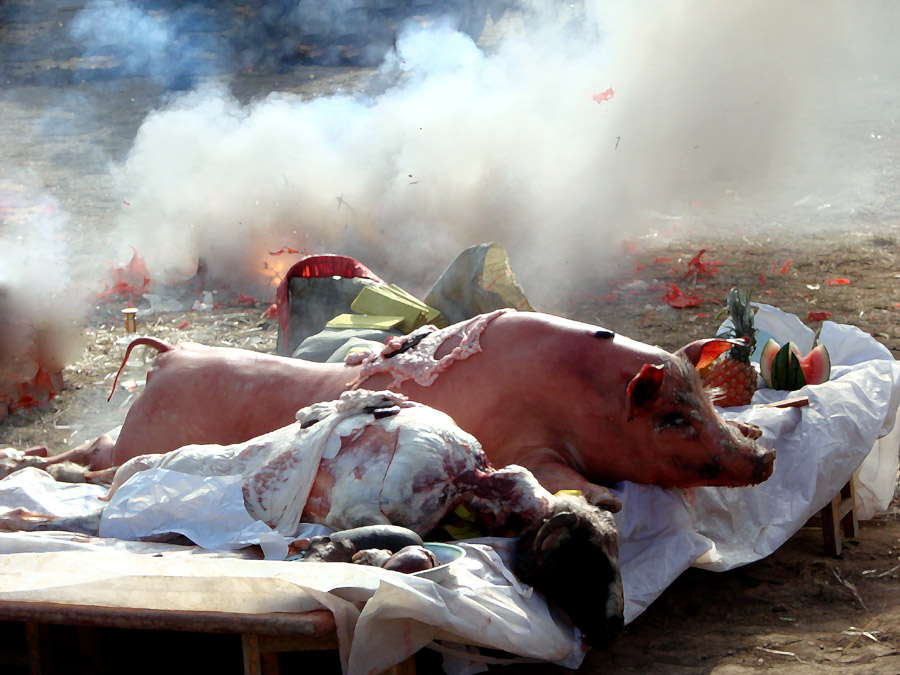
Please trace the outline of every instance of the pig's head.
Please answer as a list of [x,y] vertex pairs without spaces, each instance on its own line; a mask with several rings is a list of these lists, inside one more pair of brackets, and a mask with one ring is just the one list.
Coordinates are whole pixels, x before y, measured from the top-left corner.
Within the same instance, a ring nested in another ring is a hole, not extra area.
[[626,433],[641,468],[648,476],[642,482],[677,487],[710,486],[740,486],[756,484],[767,479],[772,473],[775,453],[758,445],[756,441],[762,433],[755,425],[727,421],[718,414],[694,367],[686,358],[664,353],[660,363],[645,363],[627,384],[626,391],[627,404]]

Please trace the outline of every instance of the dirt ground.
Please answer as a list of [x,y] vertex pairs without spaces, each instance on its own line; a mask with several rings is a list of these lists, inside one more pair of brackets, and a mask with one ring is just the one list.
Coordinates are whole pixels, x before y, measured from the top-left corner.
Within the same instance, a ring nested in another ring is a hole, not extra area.
[[[581,673],[713,673],[727,675],[764,670],[779,673],[841,672],[852,675],[900,673],[900,507],[861,525],[859,538],[846,542],[840,558],[824,555],[820,530],[805,527],[769,558],[724,574],[689,570],[624,631],[607,653],[588,653]],[[858,326],[896,353],[900,350],[900,292],[897,287],[900,238],[895,167],[900,148],[895,122],[890,120],[883,150],[882,207],[849,215],[843,227],[796,234],[768,230],[764,237],[755,236],[752,227],[698,226],[690,229],[667,225],[657,237],[625,240],[618,267],[544,310],[606,326],[631,337],[672,349],[696,338],[714,335],[726,290],[737,282],[753,287],[754,298],[795,314],[814,329],[825,319]],[[115,93],[117,115],[54,135],[52,123],[42,128],[39,144],[29,123],[38,111],[47,111],[61,88],[74,86],[69,73],[88,66],[60,46],[52,56],[41,57],[32,38],[49,35],[79,4],[19,1],[1,4],[0,47],[0,131],[4,144],[4,165],[39,169],[49,191],[77,218],[76,225],[85,237],[95,236],[107,225],[114,201],[103,168],[92,162],[90,149],[101,144],[108,155],[123,156],[146,112],[159,102],[160,88],[136,78],[112,78],[101,86],[89,80],[77,83],[83,101]],[[110,404],[105,401],[127,337],[119,305],[99,303],[84,325],[85,350],[63,373],[68,387],[45,407],[18,412],[0,424],[0,445],[21,448],[42,444],[58,452],[120,424],[147,365],[140,356],[132,360]],[[194,341],[274,352],[277,326],[264,316],[268,303],[228,303],[210,311],[154,315],[140,320],[139,332],[174,341]],[[288,73],[239,74],[233,83],[237,93],[316,86],[320,94],[349,86],[365,86],[372,71],[347,67],[297,66]],[[661,299],[674,283],[699,305],[676,310]],[[498,672],[531,675],[571,672],[557,667],[537,664],[509,667]],[[701,251],[709,276],[690,275],[688,263]],[[12,8],[32,8],[31,19],[12,19]],[[77,120],[78,110],[53,112]]]

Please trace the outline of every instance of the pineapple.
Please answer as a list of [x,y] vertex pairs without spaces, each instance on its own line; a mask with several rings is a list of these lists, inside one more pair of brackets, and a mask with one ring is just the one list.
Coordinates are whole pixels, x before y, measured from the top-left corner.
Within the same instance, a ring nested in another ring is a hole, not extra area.
[[724,337],[739,339],[743,341],[717,357],[700,371],[704,385],[715,390],[714,404],[724,407],[749,405],[753,394],[757,387],[757,372],[749,360],[756,343],[754,321],[755,310],[750,305],[750,292],[734,287],[727,293],[727,309],[730,313],[734,326],[730,334]]

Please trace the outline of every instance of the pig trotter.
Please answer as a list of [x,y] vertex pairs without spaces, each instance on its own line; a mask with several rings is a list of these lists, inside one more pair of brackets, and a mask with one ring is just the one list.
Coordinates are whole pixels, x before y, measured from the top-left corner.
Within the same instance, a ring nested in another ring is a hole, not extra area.
[[616,513],[620,511],[622,507],[622,503],[611,491],[604,487],[589,483],[583,486],[582,492],[585,499],[591,504],[612,513]]
[[605,648],[622,626],[624,605],[622,583],[617,560],[616,529],[610,513],[592,507],[581,498],[563,497],[557,499],[548,516],[537,528],[523,535],[519,544],[516,572],[520,579],[533,586],[564,612],[585,635],[588,643],[597,648]]

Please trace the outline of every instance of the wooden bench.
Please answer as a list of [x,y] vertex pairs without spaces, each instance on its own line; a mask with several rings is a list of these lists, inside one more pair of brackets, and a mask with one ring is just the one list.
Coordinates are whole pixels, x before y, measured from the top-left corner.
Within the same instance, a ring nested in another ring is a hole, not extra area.
[[840,555],[844,538],[856,538],[859,534],[859,524],[854,508],[854,496],[853,477],[847,483],[840,491],[820,512],[820,524],[823,533],[825,553],[836,557]]
[[[13,601],[0,603],[0,621],[25,624],[24,654],[6,654],[6,664],[24,666],[31,675],[50,675],[52,671],[51,645],[47,631],[49,625],[74,626],[78,631],[78,659],[82,672],[103,672],[102,664],[93,665],[104,653],[98,635],[98,629],[107,628],[240,635],[243,655],[243,670],[246,675],[275,675],[279,672],[278,653],[337,649],[336,629],[332,614],[324,609],[297,614],[285,613],[244,614],[208,611],[175,611]],[[393,675],[415,675],[415,657],[410,658],[385,672]],[[0,658],[0,671],[5,672],[4,661]],[[150,649],[162,649],[161,645],[151,645]],[[70,673],[74,669],[66,668],[61,672]]]

